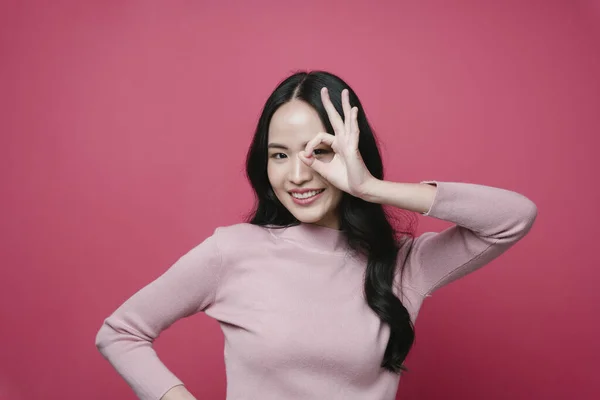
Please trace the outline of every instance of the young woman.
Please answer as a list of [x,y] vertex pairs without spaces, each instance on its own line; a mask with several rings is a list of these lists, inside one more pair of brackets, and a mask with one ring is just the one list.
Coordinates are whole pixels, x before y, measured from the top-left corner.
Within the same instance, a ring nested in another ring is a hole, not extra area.
[[[414,341],[414,323],[423,300],[439,288],[491,262],[527,234],[537,215],[536,205],[522,194],[498,188],[459,182],[423,181],[419,183],[397,183],[384,180],[382,162],[375,138],[357,95],[343,80],[325,71],[299,72],[281,82],[266,102],[247,156],[247,174],[258,200],[248,222],[220,228],[173,264],[164,274],[136,293],[105,320],[96,337],[96,346],[141,399],[195,399],[159,359],[151,346],[155,338],[177,320],[202,311],[218,321],[225,336],[225,355],[228,400],[255,399],[362,399],[394,400],[404,361]],[[428,232],[416,237],[408,233],[398,236],[382,206],[393,206],[452,222],[453,226],[441,232]]]

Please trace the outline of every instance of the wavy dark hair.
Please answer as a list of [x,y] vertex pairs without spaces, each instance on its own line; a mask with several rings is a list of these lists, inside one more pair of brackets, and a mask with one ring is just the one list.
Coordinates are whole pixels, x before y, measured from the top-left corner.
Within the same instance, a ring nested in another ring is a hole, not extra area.
[[[390,335],[381,366],[387,370],[400,374],[408,369],[403,364],[415,339],[414,327],[407,310],[393,291],[393,283],[397,265],[405,265],[397,262],[403,239],[414,239],[414,232],[396,230],[390,221],[394,218],[382,205],[365,201],[344,192],[339,206],[340,230],[345,234],[351,248],[365,255],[368,261],[365,275],[364,292],[368,305],[390,328]],[[348,89],[351,106],[358,106],[359,150],[367,168],[376,179],[384,179],[383,165],[375,136],[356,93],[341,78],[324,71],[297,72],[283,80],[268,98],[260,116],[246,159],[246,174],[255,193],[256,203],[245,221],[254,225],[282,227],[292,226],[300,223],[277,198],[270,184],[267,173],[268,151],[268,129],[272,116],[279,107],[296,98],[312,106],[317,112],[327,132],[334,133],[320,96],[320,88],[327,86],[331,100],[339,114],[343,116],[341,93],[344,88]]]

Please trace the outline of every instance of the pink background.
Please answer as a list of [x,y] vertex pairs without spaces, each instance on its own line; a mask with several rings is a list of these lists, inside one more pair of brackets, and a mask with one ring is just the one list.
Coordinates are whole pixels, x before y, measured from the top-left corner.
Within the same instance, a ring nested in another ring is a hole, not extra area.
[[[537,203],[539,215],[531,234],[487,267],[443,289],[425,302],[417,323],[417,343],[408,359],[409,374],[400,382],[398,399],[592,399],[599,392],[600,314],[598,232],[598,136],[600,124],[600,4],[590,1],[351,1],[329,2],[306,0],[296,2],[260,1],[251,6],[242,1],[3,1],[0,7],[0,214],[2,267],[0,271],[0,399],[132,399],[134,394],[96,350],[93,340],[103,320],[134,292],[160,275],[172,262],[212,232],[215,226],[237,223],[251,207],[252,195],[244,176],[244,157],[263,103],[279,81],[298,68],[325,69],[340,75],[356,90],[380,139],[389,181],[408,182],[425,180],[462,181],[501,187],[522,193]],[[183,380],[198,399],[225,399],[223,336],[216,321],[199,315],[178,322],[155,343],[160,358]],[[421,216],[418,233],[449,227],[449,223]]]

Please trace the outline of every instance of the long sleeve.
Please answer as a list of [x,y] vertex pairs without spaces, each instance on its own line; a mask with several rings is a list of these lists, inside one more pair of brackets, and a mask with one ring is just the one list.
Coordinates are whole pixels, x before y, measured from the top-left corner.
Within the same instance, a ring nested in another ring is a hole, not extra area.
[[467,183],[453,182],[424,181],[420,183],[435,184],[438,188],[429,212],[422,214],[456,224],[440,232],[426,232],[415,239],[404,272],[409,281],[409,285],[423,296],[428,296],[441,287],[466,275],[482,267],[501,255],[529,232],[537,216],[537,207],[533,202],[521,194],[504,189]]
[[96,336],[96,347],[142,400],[158,400],[172,387],[183,384],[160,360],[152,346],[154,340],[166,329],[179,319],[204,310],[214,301],[221,271],[221,259],[217,244],[217,229],[214,234],[184,255],[159,277],[136,293],[126,301],[104,321]]

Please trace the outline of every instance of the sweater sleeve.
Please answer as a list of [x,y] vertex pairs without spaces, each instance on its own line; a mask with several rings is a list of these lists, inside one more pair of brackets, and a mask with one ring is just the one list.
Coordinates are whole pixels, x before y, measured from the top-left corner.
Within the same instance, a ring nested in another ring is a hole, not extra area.
[[408,280],[407,284],[423,296],[430,296],[435,290],[480,268],[498,257],[528,233],[537,217],[537,207],[533,202],[521,194],[504,189],[468,183],[452,182],[424,181],[422,182],[437,186],[435,197],[430,209],[424,215],[451,222],[456,224],[440,232],[426,232],[415,239],[403,273]]
[[96,345],[101,354],[105,357],[132,389],[139,398],[145,400],[158,400],[172,387],[183,384],[160,360],[152,346],[155,339],[177,320],[204,310],[214,302],[221,269],[221,259],[217,245],[217,229],[214,234],[181,257],[163,274],[129,298],[104,321],[96,336]]

